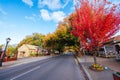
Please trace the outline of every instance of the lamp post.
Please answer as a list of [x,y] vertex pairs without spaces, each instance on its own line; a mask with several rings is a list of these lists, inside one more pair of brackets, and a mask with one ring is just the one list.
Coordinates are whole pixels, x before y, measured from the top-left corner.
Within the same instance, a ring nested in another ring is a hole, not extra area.
[[6,43],[4,51],[1,56],[0,65],[1,68],[2,64],[2,63],[6,55],[7,48],[8,44],[9,43],[11,39],[9,38],[7,38],[6,41]]

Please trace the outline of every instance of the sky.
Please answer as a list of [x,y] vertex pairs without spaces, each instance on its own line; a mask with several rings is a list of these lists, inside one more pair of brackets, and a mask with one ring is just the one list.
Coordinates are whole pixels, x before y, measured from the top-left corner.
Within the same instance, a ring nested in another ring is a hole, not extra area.
[[[17,44],[21,41],[27,36],[37,32],[38,33],[46,34],[51,33],[55,31],[59,22],[63,20],[63,18],[64,18],[70,14],[75,11],[74,7],[76,3],[74,3],[78,0],[0,0],[0,44],[5,44],[6,42],[6,38],[10,37],[11,39],[10,44]],[[112,1],[114,3],[120,3],[120,0],[109,0]],[[120,33],[119,31],[116,35],[119,35]]]

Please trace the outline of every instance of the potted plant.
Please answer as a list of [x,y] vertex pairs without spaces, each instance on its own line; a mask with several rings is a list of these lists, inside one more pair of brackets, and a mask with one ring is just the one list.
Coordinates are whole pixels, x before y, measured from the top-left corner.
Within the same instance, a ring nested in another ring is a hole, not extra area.
[[115,72],[117,73],[113,73],[113,76],[114,80],[120,80],[120,72]]

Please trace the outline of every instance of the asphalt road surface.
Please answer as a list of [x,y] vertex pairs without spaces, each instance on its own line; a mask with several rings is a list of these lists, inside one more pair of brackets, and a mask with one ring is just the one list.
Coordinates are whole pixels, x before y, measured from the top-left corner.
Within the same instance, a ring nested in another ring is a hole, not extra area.
[[64,54],[66,55],[62,55],[58,56],[43,60],[30,63],[21,65],[14,67],[2,70],[0,70],[0,80],[85,80],[80,70],[78,65],[76,63],[74,58],[72,54]]

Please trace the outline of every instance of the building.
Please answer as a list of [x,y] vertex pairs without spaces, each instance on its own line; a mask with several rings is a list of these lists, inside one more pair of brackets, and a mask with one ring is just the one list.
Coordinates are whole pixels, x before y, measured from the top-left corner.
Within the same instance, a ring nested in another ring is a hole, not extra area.
[[32,54],[33,55],[35,55],[41,52],[41,49],[37,46],[27,44],[23,44],[22,46],[18,48],[18,56],[16,57],[21,58],[28,57]]
[[120,47],[119,49],[120,43],[120,35],[119,35],[117,36],[116,36],[112,38],[107,42],[105,42],[103,47],[101,47],[99,52],[99,56],[110,57],[116,57],[114,56],[119,55]]

